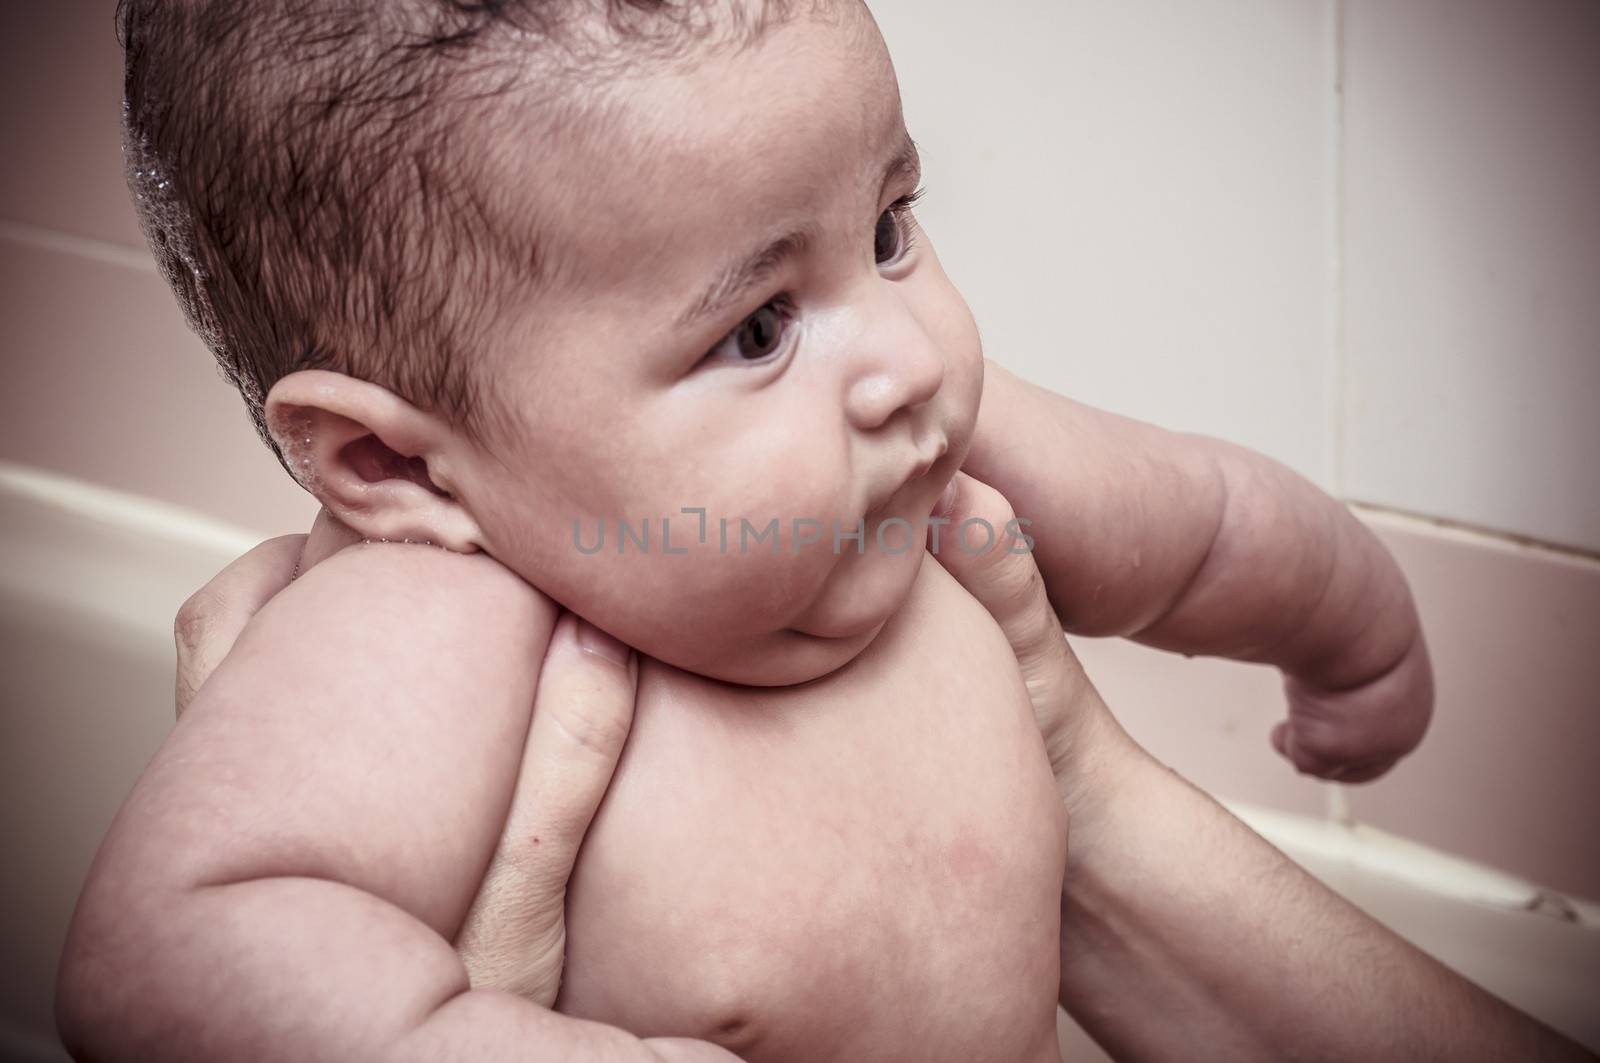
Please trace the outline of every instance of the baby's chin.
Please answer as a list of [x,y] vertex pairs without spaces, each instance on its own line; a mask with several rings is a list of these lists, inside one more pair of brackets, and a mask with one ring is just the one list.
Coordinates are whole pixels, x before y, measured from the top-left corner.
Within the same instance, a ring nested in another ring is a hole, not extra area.
[[921,541],[901,553],[887,553],[869,547],[865,553],[844,555],[803,611],[790,619],[784,628],[739,640],[738,644],[715,648],[699,642],[690,652],[658,654],[659,659],[678,668],[721,681],[753,686],[784,686],[812,681],[842,668],[863,652],[907,601],[926,553]]
[[866,552],[844,554],[807,608],[790,622],[789,629],[801,635],[827,640],[847,641],[875,633],[905,603],[926,552],[920,540],[909,542],[901,552],[893,553],[869,541]]
[[882,622],[877,627],[851,636],[836,638],[825,638],[788,630],[769,633],[727,655],[674,665],[686,671],[724,682],[757,687],[791,686],[815,680],[843,668],[870,645],[882,627]]

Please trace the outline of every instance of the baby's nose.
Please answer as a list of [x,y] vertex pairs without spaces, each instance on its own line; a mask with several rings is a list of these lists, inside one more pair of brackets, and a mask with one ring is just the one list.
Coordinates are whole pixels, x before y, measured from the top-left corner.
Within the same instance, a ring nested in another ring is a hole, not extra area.
[[851,383],[846,398],[847,413],[853,425],[862,431],[875,429],[887,421],[900,409],[920,406],[933,398],[943,384],[946,361],[934,345],[919,337],[919,341],[894,343],[878,357],[864,360],[861,371]]

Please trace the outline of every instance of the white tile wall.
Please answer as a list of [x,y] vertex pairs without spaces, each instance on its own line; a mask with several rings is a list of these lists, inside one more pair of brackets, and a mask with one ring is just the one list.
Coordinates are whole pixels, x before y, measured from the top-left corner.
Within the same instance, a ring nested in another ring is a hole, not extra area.
[[1382,780],[1347,790],[1349,809],[1356,819],[1587,898],[1600,899],[1600,775],[1593,764],[1600,742],[1600,561],[1518,546],[1467,532],[1442,532],[1426,523],[1372,514],[1368,520],[1400,562],[1416,595],[1436,672],[1437,692],[1433,723],[1418,750]]
[[1330,218],[1333,166],[1327,133],[1331,60],[1326,3],[1247,4],[1228,0],[998,0],[982,5],[921,0],[876,0],[871,4],[897,63],[910,130],[923,149],[928,196],[919,210],[947,268],[972,305],[991,356],[1038,383],[1138,418],[1229,437],[1265,451],[1332,487]]
[[1350,496],[1555,542],[1600,550],[1600,221],[1600,5],[1590,0],[1346,0],[1346,339],[1343,491]]

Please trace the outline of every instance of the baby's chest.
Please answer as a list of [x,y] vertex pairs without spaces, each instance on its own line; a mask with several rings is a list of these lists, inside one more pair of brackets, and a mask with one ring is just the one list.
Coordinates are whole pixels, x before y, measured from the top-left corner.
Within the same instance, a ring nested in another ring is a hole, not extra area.
[[1064,825],[1054,787],[1012,658],[985,616],[966,613],[945,624],[915,624],[898,645],[874,646],[873,666],[791,690],[757,693],[709,684],[670,670],[645,679],[627,756],[587,840],[568,898],[569,946],[561,1008],[647,1033],[710,1037],[748,1058],[978,1059],[977,1045],[1020,1053],[995,1030],[1053,1023]]

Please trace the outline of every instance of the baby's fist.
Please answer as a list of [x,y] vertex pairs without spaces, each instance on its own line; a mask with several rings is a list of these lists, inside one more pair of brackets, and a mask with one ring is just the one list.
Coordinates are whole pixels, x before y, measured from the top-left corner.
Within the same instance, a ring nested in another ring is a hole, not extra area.
[[1272,745],[1302,773],[1351,784],[1376,779],[1419,744],[1431,718],[1434,692],[1432,673],[1426,646],[1419,632],[1404,657],[1392,668],[1368,682],[1338,691],[1323,690],[1290,676],[1286,681],[1290,717],[1276,726],[1271,735]]

